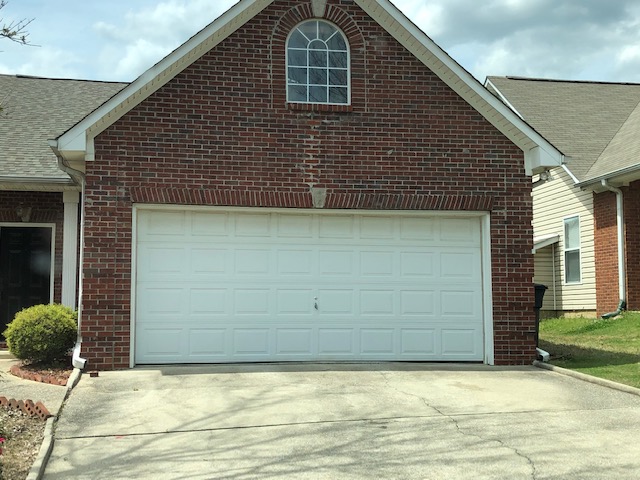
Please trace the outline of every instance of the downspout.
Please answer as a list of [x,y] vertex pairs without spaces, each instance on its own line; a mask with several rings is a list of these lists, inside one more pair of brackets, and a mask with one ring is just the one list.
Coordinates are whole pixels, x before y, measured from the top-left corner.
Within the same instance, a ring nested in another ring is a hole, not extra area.
[[618,188],[611,186],[606,179],[602,179],[601,183],[604,188],[616,194],[617,228],[618,269],[619,299],[619,303],[616,311],[604,314],[602,318],[607,319],[618,315],[626,309],[626,279],[625,262],[624,237],[623,192]]
[[81,193],[80,236],[79,247],[80,249],[78,271],[78,329],[76,342],[72,354],[72,364],[74,368],[84,369],[87,361],[87,359],[80,357],[82,340],[81,333],[82,304],[83,290],[83,277],[82,272],[84,257],[84,236],[85,214],[85,174],[78,170],[72,168],[67,164],[57,148],[57,141],[50,141],[51,148],[54,150],[58,160],[58,168],[69,175],[77,183],[81,186]]

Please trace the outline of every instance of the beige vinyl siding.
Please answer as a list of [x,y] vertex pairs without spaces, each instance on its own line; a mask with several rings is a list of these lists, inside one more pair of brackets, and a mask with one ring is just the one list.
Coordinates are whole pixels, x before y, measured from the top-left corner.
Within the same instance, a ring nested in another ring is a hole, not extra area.
[[[537,251],[534,257],[534,271],[535,269],[534,283],[538,284],[542,284],[548,287],[545,294],[541,310],[549,311],[553,311],[557,310],[558,297],[557,280],[554,283],[554,264],[556,267],[556,279],[558,274],[557,263],[557,245],[550,245]],[[554,256],[556,257],[554,262]]]
[[[543,308],[553,310],[553,299],[555,294],[556,310],[563,311],[596,310],[595,270],[593,229],[593,194],[576,188],[572,179],[563,168],[552,169],[550,180],[533,188],[534,221],[533,219],[534,235],[537,238],[549,235],[559,235],[560,241],[555,247],[546,247],[538,252],[541,256],[535,260],[535,281],[549,286]],[[580,216],[581,282],[577,284],[566,284],[564,277],[564,219],[576,215]],[[552,291],[553,277],[550,277],[553,250],[555,250],[555,292]]]

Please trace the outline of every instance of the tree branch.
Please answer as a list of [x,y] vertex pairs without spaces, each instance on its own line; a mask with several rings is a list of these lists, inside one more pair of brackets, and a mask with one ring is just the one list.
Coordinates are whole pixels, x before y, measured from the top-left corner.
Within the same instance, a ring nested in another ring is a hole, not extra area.
[[[29,34],[26,29],[33,19],[24,19],[17,21],[12,21],[5,24],[3,19],[0,17],[0,38],[5,38],[20,44],[26,45],[30,44],[29,38]],[[6,6],[8,0],[0,0],[0,10]]]

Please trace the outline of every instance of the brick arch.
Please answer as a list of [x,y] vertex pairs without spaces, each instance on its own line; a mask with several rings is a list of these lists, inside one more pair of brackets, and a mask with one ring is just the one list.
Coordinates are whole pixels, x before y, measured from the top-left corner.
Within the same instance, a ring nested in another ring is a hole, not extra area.
[[365,78],[366,66],[366,53],[364,36],[356,23],[351,16],[338,6],[327,4],[323,17],[318,17],[314,15],[311,2],[304,2],[288,10],[279,20],[273,29],[271,45],[273,99],[275,107],[287,105],[286,96],[286,41],[289,34],[294,27],[303,21],[316,18],[321,18],[335,24],[344,34],[349,44],[351,66],[351,106],[315,104],[312,108],[307,105],[290,104],[290,108],[308,110],[350,111],[354,109],[364,109],[366,102],[366,82]]

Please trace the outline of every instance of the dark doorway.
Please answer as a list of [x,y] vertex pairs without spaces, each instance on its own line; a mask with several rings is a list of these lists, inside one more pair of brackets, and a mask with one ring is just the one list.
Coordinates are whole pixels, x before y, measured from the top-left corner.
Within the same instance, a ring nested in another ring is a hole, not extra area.
[[[0,334],[20,309],[38,304],[50,304],[51,272],[51,251],[52,231],[51,227],[0,227]],[[4,341],[4,337],[0,336],[0,341]]]

